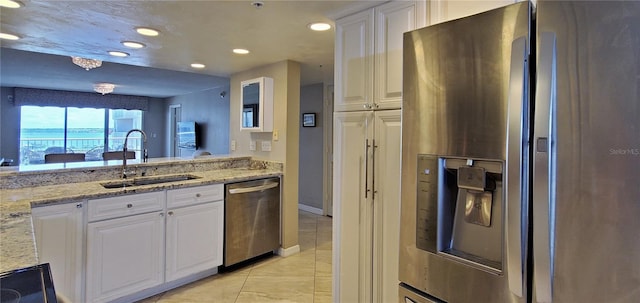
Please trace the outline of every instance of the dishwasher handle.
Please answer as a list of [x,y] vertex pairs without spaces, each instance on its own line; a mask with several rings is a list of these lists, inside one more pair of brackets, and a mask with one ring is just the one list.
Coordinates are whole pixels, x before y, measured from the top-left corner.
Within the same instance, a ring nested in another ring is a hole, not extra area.
[[229,194],[238,194],[256,192],[265,190],[277,187],[279,184],[279,182],[271,182],[263,185],[251,187],[237,188],[230,189],[228,190]]

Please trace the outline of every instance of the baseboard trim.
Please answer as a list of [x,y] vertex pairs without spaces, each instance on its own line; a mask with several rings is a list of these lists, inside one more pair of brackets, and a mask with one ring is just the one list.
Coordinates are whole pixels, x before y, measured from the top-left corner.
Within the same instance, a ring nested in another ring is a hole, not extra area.
[[277,254],[283,257],[287,257],[298,253],[300,252],[300,246],[298,245],[296,245],[291,247],[284,249],[286,248],[282,248],[282,247],[277,250]]
[[318,215],[324,215],[323,212],[323,210],[318,208],[314,207],[299,203],[298,206],[299,209],[304,211],[312,213]]

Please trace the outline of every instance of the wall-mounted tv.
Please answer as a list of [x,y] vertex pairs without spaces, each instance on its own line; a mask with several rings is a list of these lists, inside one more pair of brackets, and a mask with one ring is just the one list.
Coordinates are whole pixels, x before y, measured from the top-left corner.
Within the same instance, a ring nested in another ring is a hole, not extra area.
[[198,132],[198,127],[197,123],[193,122],[177,122],[177,133],[178,147],[186,149],[196,149],[199,147]]

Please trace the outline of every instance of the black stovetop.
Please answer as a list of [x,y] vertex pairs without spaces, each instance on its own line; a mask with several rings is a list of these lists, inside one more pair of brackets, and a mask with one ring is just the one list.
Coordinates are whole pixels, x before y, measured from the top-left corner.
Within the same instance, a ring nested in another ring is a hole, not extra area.
[[46,263],[38,265],[2,273],[0,275],[0,303],[57,303],[54,286],[52,281],[49,264]]

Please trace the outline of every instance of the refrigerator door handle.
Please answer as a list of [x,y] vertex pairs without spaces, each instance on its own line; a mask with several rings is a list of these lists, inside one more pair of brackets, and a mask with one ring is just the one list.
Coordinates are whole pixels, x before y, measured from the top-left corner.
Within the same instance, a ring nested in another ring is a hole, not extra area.
[[556,34],[549,32],[541,32],[539,36],[539,51],[536,96],[534,137],[533,192],[533,253],[535,296],[537,302],[552,302],[553,265],[554,222],[555,196],[552,184],[555,174],[554,152],[555,146],[555,134],[556,72]]
[[528,81],[527,75],[528,62],[527,37],[519,37],[512,42],[510,69],[507,127],[507,138],[506,185],[507,211],[505,237],[508,282],[510,291],[518,297],[523,297],[523,279],[524,271],[523,264],[522,211],[522,206],[526,201],[527,196],[523,186],[526,173],[526,153],[525,149],[528,139],[527,119]]

